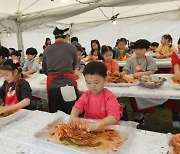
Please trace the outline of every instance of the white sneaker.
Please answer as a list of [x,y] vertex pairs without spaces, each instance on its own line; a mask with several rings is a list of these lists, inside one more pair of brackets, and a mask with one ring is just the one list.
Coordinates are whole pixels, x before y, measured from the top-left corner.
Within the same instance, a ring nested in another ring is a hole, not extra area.
[[180,122],[178,121],[173,121],[172,124],[173,128],[178,129],[180,129]]

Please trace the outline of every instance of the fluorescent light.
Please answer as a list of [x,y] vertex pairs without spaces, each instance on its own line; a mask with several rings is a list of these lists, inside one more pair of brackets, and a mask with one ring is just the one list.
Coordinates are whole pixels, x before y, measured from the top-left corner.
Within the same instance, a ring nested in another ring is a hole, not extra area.
[[10,37],[10,33],[8,31],[7,33],[7,37]]
[[112,20],[112,24],[115,25],[116,24],[116,20]]

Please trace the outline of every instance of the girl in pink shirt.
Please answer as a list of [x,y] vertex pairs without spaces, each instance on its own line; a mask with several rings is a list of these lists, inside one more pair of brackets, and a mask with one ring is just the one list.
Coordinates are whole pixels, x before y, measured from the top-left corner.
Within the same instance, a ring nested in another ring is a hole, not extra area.
[[108,73],[112,73],[119,72],[119,67],[117,61],[113,60],[113,51],[111,47],[109,46],[103,45],[101,49],[101,53],[103,58],[103,62],[106,66],[107,67],[107,71]]
[[84,117],[84,118],[95,119],[102,119],[89,127],[89,131],[97,129],[104,126],[110,125],[115,123],[121,118],[123,110],[122,106],[119,104],[115,96],[112,92],[107,89],[104,88],[104,84],[106,83],[107,72],[107,68],[106,67],[103,63],[95,61],[94,61],[87,64],[84,69],[83,75],[84,75],[87,87],[89,90],[85,92],[75,104],[71,112],[71,119],[74,118],[78,117],[81,113],[85,112]]

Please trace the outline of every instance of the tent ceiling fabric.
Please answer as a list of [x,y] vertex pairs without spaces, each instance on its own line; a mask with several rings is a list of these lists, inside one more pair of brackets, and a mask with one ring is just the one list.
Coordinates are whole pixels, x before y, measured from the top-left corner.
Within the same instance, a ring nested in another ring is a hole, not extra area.
[[[84,3],[83,4],[78,2],[75,0],[69,0],[68,3],[64,4],[59,0],[53,0],[55,1],[47,0],[7,0],[3,2],[5,0],[0,0],[1,3],[0,8],[1,12],[0,17],[0,31],[2,31],[6,28],[11,30],[11,32],[17,32],[17,28],[14,26],[14,22],[18,21],[20,30],[23,31],[31,30],[48,26],[50,27],[61,24],[66,26],[71,25],[83,28],[82,26],[84,24],[86,28],[89,22],[89,27],[94,25],[98,25],[109,21],[111,17],[115,14],[120,13],[118,18],[122,18],[136,16],[146,14],[151,14],[155,13],[179,10],[180,6],[180,1],[164,0],[150,0],[152,1],[146,0],[78,0]],[[13,26],[9,25],[11,19]]]

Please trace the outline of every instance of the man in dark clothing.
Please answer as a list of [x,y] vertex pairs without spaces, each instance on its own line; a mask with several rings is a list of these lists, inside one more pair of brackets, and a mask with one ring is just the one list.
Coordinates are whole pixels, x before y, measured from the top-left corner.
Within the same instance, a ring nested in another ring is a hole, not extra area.
[[72,108],[75,102],[79,97],[78,89],[77,88],[77,84],[74,77],[74,71],[76,66],[77,60],[77,49],[72,45],[68,43],[69,39],[68,29],[61,30],[56,27],[53,33],[55,36],[55,43],[50,46],[46,49],[45,50],[43,54],[43,61],[42,65],[43,73],[48,75],[47,84],[47,88],[49,107],[49,112],[51,112],[52,113],[58,111],[56,110],[60,110],[66,113],[70,114]]

